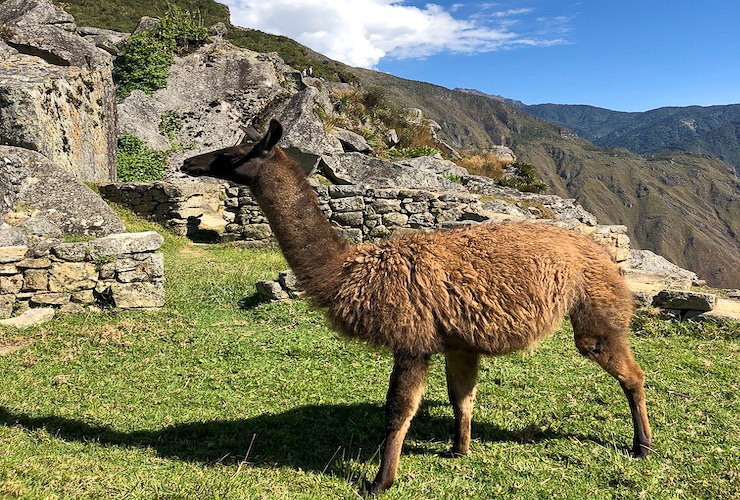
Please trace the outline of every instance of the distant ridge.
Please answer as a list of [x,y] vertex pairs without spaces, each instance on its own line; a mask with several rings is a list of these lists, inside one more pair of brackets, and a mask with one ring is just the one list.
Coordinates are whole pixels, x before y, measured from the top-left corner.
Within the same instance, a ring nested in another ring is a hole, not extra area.
[[740,174],[740,104],[711,106],[665,107],[643,112],[622,112],[584,105],[539,104],[522,107],[525,111],[539,118],[568,127],[582,137],[602,147],[622,147],[639,154],[657,154],[668,151],[678,151],[714,157],[733,165],[736,174]]
[[479,96],[491,98],[497,100],[515,108],[523,109],[527,107],[523,102],[516,100],[507,98],[499,95],[491,94],[487,94],[478,90],[474,89],[456,88],[453,90]]

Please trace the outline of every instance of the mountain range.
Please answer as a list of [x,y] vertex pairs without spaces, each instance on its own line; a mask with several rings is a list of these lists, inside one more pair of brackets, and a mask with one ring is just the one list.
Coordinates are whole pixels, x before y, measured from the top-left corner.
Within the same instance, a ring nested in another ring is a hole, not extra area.
[[[320,77],[331,74],[341,79],[360,83],[365,89],[382,88],[389,100],[400,106],[420,109],[441,126],[440,137],[459,150],[480,150],[496,145],[511,146],[521,161],[532,164],[550,187],[553,194],[576,199],[604,224],[626,224],[634,247],[652,250],[679,265],[694,271],[714,286],[736,287],[740,286],[740,183],[736,171],[740,158],[740,105],[708,107],[664,108],[643,113],[624,113],[587,106],[548,105],[528,106],[516,101],[468,90],[454,90],[431,84],[403,79],[388,74],[347,66],[318,54],[290,39],[232,26],[227,37],[235,43],[261,52],[276,51],[289,63],[299,68],[307,61],[314,61]],[[70,0],[64,3],[82,26],[87,22],[106,29],[118,27],[96,17],[103,7],[90,9],[87,0]],[[134,15],[158,15],[143,3],[128,22],[135,24]],[[104,0],[110,11],[117,4],[134,5],[120,0]],[[188,8],[189,0],[170,2]],[[223,10],[213,8],[209,10],[223,16]],[[209,0],[198,0],[199,4],[210,4]]]

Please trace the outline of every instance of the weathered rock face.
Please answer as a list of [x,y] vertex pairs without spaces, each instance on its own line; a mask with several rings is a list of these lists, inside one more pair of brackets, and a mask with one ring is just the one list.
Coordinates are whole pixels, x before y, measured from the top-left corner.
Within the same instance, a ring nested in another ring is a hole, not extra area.
[[320,167],[324,175],[337,184],[353,184],[368,185],[376,187],[408,187],[446,190],[460,188],[457,184],[446,177],[452,172],[451,168],[448,163],[458,167],[451,162],[431,158],[406,160],[394,163],[358,153],[341,153],[339,154],[326,154],[321,159]]
[[59,27],[73,28],[72,18],[46,0],[27,2],[20,0],[9,0],[0,5],[0,20],[10,31],[0,70],[0,143],[39,151],[76,178],[93,181],[111,180],[115,178],[115,119],[114,88],[111,72],[111,56],[79,36]]
[[7,146],[0,146],[0,165],[12,182],[6,185],[0,184],[7,194],[2,197],[11,201],[8,207],[0,211],[0,223],[12,215],[13,225],[22,227],[24,223],[31,219],[37,219],[26,225],[25,229],[32,233],[43,225],[52,224],[65,234],[98,236],[126,231],[120,219],[100,197],[81,182],[63,171],[41,154],[25,149]]
[[118,134],[131,134],[143,139],[154,149],[169,149],[169,142],[159,129],[161,118],[165,113],[174,113],[182,122],[182,128],[175,138],[179,144],[190,146],[189,150],[171,155],[169,161],[170,166],[178,167],[184,158],[199,153],[234,145],[244,137],[240,127],[245,120],[262,113],[267,106],[283,96],[289,95],[283,85],[287,68],[279,57],[238,48],[224,41],[215,41],[184,57],[176,57],[168,78],[167,87],[159,90],[148,96],[140,92],[134,92],[118,105],[119,125]]
[[672,263],[663,257],[647,250],[632,250],[630,258],[630,268],[634,270],[657,274],[665,277],[665,279],[682,280],[688,280],[695,283],[699,280],[697,275],[693,272],[682,268]]
[[120,46],[130,37],[130,34],[104,29],[92,27],[77,27],[77,33],[88,41],[92,42],[97,47],[104,50],[114,56],[118,55]]
[[72,16],[50,2],[45,0],[8,0],[1,4],[0,13],[0,23],[17,26],[21,28],[43,25],[58,27],[70,31],[74,31],[76,27],[74,19]]
[[331,130],[331,134],[339,140],[345,152],[351,152],[370,153],[373,149],[362,136],[351,131],[336,127]]
[[321,103],[322,94],[315,87],[310,87],[294,95],[278,116],[284,127],[284,134],[280,144],[288,148],[295,148],[306,154],[315,155],[317,160],[323,154],[340,153],[344,151],[338,139],[326,133],[323,124],[315,114],[313,110],[318,106],[328,106],[328,102]]

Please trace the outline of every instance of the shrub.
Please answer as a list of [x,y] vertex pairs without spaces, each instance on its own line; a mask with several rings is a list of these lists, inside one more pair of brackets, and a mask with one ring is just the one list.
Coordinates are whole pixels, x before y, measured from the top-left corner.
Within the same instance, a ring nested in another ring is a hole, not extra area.
[[182,54],[202,44],[207,39],[207,29],[196,21],[188,11],[184,11],[175,6],[171,6],[162,18],[160,26],[152,31],[139,33],[131,36],[123,46],[114,64],[113,75],[119,97],[125,97],[134,90],[140,90],[149,94],[166,86],[169,70],[173,62],[175,53]]
[[471,174],[485,176],[497,181],[502,179],[506,176],[504,168],[511,162],[497,156],[491,152],[482,152],[484,153],[475,154],[468,156],[457,161],[458,165],[468,170]]
[[208,31],[206,27],[202,25],[202,21],[197,21],[189,11],[185,11],[174,5],[171,5],[166,14],[162,17],[160,27],[156,30],[157,36],[171,46],[172,50],[180,54],[186,53],[202,45],[206,40],[208,36]]
[[173,61],[173,52],[167,44],[150,33],[141,33],[131,36],[122,49],[114,64],[113,77],[117,86],[116,91],[120,98],[128,95],[134,90],[140,90],[148,94],[166,86],[169,69]]
[[166,111],[161,115],[160,120],[159,129],[167,138],[172,148],[177,148],[176,139],[177,134],[182,130],[183,123],[176,111]]
[[146,182],[160,180],[164,177],[164,171],[165,163],[170,151],[160,151],[151,149],[138,137],[131,135],[124,135],[118,139],[117,160],[117,175],[119,181],[130,182]]
[[422,145],[422,146],[394,148],[387,149],[386,154],[389,158],[394,159],[410,158],[433,155],[441,153],[438,149]]

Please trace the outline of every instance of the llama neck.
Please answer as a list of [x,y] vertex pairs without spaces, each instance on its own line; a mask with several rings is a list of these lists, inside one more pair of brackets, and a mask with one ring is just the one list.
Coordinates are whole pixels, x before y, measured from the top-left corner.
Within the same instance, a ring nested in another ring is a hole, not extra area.
[[325,289],[327,280],[331,281],[331,276],[337,276],[343,259],[349,248],[348,242],[339,237],[319,208],[317,196],[311,187],[299,165],[288,158],[280,149],[276,147],[275,156],[268,167],[270,173],[258,177],[252,187],[252,191],[257,201],[267,218],[285,257],[299,281],[309,295],[321,295],[321,290]]

